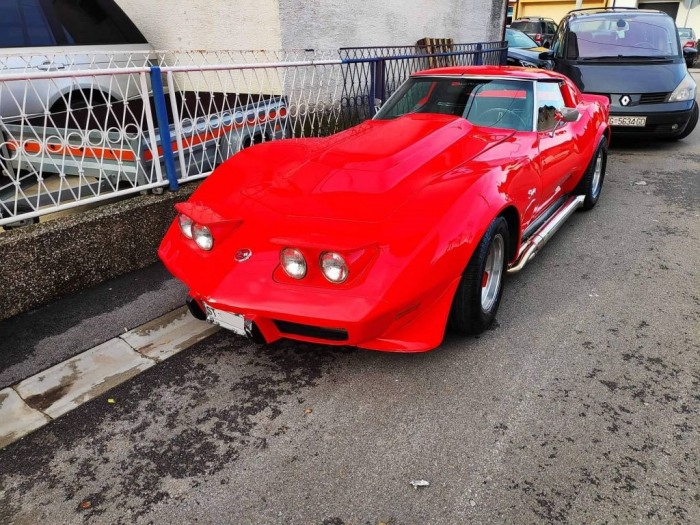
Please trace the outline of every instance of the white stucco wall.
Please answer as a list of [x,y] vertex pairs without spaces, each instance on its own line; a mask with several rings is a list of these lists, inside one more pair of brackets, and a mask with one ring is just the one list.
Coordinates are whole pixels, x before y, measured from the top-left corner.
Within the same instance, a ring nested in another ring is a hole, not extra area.
[[155,48],[168,50],[187,49],[332,49],[340,47],[382,45],[411,45],[422,37],[452,38],[457,42],[471,42],[500,39],[506,0],[365,0],[341,1],[337,0],[116,0]]
[[117,0],[118,4],[134,22],[151,44],[157,49],[172,50],[185,49],[189,50],[254,49],[281,49],[279,6],[279,0],[255,0],[251,1],[233,0]]
[[383,45],[409,45],[424,37],[453,38],[455,42],[468,42],[500,40],[505,11],[505,0],[381,0],[355,0],[349,1],[327,0],[280,0],[280,12],[282,44],[286,48],[328,48]]

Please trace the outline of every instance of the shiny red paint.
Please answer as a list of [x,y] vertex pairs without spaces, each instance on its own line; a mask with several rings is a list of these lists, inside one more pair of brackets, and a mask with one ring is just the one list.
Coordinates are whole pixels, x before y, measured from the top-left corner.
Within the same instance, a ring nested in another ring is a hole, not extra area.
[[[562,81],[565,102],[582,113],[578,121],[567,124],[553,133],[479,127],[458,116],[415,112],[393,120],[370,120],[331,137],[267,142],[239,152],[213,173],[178,211],[211,228],[215,241],[212,251],[203,251],[181,233],[176,219],[163,240],[158,253],[168,269],[188,286],[193,297],[219,309],[241,314],[255,323],[268,343],[283,337],[326,344],[340,344],[385,351],[416,352],[433,349],[441,344],[454,292],[475,247],[494,218],[513,209],[518,219],[508,257],[515,259],[523,231],[556,199],[574,190],[607,127],[608,99],[582,94],[571,81],[558,74],[543,70],[497,67],[461,67],[422,71],[418,76],[493,76],[527,80],[556,79]],[[348,331],[346,342],[280,332],[275,320]],[[318,262],[323,251],[339,252],[349,264],[348,281],[334,285],[322,275]],[[288,276],[279,265],[279,251],[286,247],[301,249],[307,263],[307,276],[299,281]],[[237,263],[233,256],[242,249],[252,250],[251,258]]]

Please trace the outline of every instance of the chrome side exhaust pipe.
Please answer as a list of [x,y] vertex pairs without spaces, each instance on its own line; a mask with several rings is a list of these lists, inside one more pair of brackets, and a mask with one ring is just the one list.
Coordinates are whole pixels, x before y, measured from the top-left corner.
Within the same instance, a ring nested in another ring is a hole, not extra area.
[[507,273],[512,274],[519,272],[527,263],[531,261],[542,248],[558,230],[561,226],[578,208],[582,206],[586,196],[574,196],[569,199],[526,241],[521,245],[518,256],[515,262],[509,266]]

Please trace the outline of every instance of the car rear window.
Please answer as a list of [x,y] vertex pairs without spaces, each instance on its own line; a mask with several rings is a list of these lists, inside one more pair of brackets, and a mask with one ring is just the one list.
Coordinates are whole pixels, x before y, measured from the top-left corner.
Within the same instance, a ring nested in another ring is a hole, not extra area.
[[691,29],[685,28],[679,28],[678,31],[680,37],[683,38],[692,38],[692,33]]
[[521,21],[516,21],[511,24],[511,27],[527,33],[537,33],[542,32],[541,27],[541,22]]

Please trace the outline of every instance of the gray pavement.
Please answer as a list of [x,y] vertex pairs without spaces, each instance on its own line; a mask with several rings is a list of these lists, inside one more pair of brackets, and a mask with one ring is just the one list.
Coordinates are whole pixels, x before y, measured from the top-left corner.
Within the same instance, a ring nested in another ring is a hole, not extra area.
[[[262,348],[223,330],[79,408],[0,452],[0,523],[288,523],[292,524],[563,523],[699,523],[700,419],[700,130],[679,143],[618,143],[611,151],[603,194],[594,211],[575,214],[531,264],[508,282],[494,329],[475,339],[448,335],[441,348],[423,355],[399,355],[281,342]],[[413,489],[411,480],[428,480],[431,486]],[[109,313],[107,300],[97,315]]]

